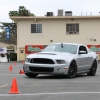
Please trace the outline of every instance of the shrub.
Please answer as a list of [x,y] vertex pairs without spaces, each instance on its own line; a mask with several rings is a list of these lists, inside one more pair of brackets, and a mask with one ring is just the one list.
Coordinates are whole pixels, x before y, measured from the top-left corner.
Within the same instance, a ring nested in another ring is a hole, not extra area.
[[17,61],[17,53],[10,53],[10,61]]

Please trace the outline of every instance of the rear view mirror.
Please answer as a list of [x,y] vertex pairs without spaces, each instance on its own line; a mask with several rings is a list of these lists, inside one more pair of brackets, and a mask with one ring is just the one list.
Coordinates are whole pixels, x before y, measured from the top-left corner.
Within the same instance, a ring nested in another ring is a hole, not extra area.
[[86,51],[79,51],[79,54],[86,54]]

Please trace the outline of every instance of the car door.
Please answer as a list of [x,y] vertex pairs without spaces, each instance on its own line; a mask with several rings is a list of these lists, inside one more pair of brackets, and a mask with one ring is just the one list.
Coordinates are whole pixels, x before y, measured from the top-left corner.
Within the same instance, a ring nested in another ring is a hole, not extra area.
[[[76,59],[78,68],[78,71],[84,71],[89,69],[89,63],[90,63],[89,59],[89,55],[86,47],[84,46],[79,46],[79,47]],[[78,53],[81,51],[85,51],[87,53],[80,54]]]
[[88,48],[87,47],[89,59],[89,70],[91,67],[93,62],[93,58],[92,51]]

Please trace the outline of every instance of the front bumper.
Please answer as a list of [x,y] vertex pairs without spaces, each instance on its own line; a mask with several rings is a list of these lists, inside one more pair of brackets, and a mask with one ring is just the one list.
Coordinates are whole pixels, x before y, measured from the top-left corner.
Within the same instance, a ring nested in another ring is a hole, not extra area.
[[68,65],[66,64],[34,64],[30,63],[26,63],[23,65],[23,69],[25,73],[31,73],[44,74],[67,74],[68,72]]

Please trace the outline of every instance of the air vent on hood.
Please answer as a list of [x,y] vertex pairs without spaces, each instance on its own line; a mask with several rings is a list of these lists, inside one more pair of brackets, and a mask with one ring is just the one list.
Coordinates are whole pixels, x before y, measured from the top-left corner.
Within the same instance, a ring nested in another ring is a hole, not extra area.
[[41,54],[52,55],[57,55],[53,53],[39,53],[37,54]]

